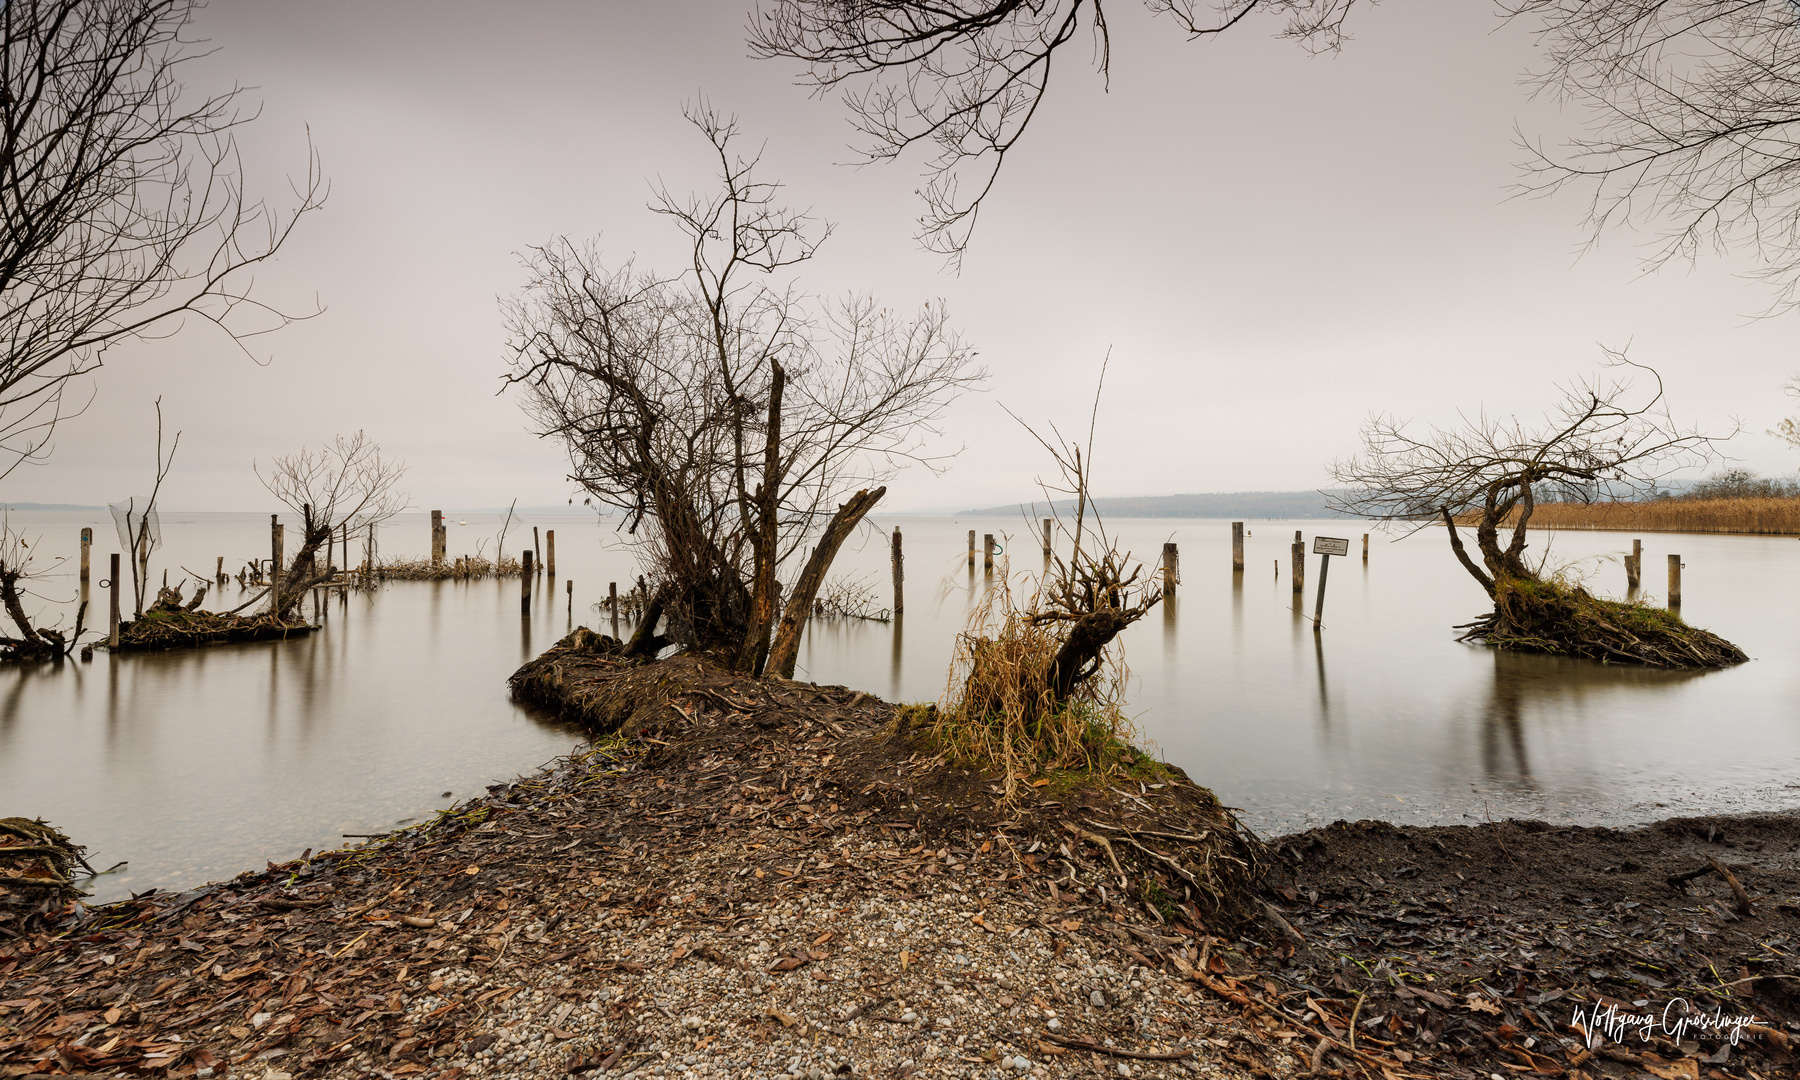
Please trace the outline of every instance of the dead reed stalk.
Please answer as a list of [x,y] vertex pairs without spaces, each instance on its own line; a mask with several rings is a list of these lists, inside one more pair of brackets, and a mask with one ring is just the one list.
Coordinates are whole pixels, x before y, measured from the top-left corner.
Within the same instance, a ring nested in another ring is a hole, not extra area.
[[[1530,519],[1531,528],[1609,531],[1711,533],[1766,535],[1800,535],[1800,498],[1773,498],[1667,499],[1639,502],[1598,502],[1590,504],[1567,502],[1537,504]],[[1465,515],[1469,521],[1458,520],[1458,524],[1472,524],[1476,515]]]

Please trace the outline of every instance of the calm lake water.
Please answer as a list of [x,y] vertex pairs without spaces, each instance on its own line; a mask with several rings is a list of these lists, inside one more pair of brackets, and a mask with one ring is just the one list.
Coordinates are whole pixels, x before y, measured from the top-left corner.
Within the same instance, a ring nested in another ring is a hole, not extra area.
[[[1660,596],[1667,552],[1685,558],[1684,617],[1736,641],[1756,660],[1723,672],[1681,675],[1508,655],[1456,642],[1451,627],[1483,612],[1485,595],[1453,560],[1440,529],[1397,540],[1376,532],[1368,565],[1360,563],[1359,522],[1250,522],[1245,574],[1230,571],[1229,522],[1162,519],[1110,522],[1123,547],[1154,558],[1166,540],[1179,544],[1183,579],[1177,595],[1124,635],[1132,711],[1146,743],[1214,789],[1258,830],[1279,833],[1348,816],[1434,824],[1522,816],[1620,825],[1680,813],[1800,807],[1800,631],[1785,599],[1800,594],[1800,540],[1645,534],[1646,586]],[[183,888],[414,821],[580,745],[581,733],[531,715],[507,701],[505,677],[576,624],[611,629],[591,605],[637,570],[610,525],[578,514],[515,519],[505,545],[514,554],[532,526],[557,530],[558,583],[521,619],[517,582],[397,583],[332,604],[322,629],[307,639],[164,654],[97,655],[91,663],[0,672],[0,815],[43,816],[89,847],[95,865],[130,864],[91,886],[100,901],[153,887]],[[1013,520],[886,518],[851,544],[837,566],[889,605],[888,531],[897,523],[905,536],[907,613],[895,623],[837,620],[812,625],[800,655],[800,678],[850,685],[896,700],[933,700],[942,692],[957,633],[997,580],[1026,592],[1044,561],[1030,525]],[[267,514],[166,514],[152,574],[237,566],[267,549]],[[118,540],[106,514],[14,513],[49,576],[38,589],[45,615],[72,624],[79,528],[94,527],[96,582]],[[1589,577],[1596,592],[1622,594],[1627,534],[1536,534],[1532,550]],[[1352,556],[1332,560],[1322,633],[1311,628],[1320,557],[1309,555],[1303,611],[1295,605],[1285,566],[1294,531],[1352,538]],[[450,553],[494,551],[499,516],[451,517]],[[415,513],[384,526],[379,543],[388,555],[428,551],[427,516]],[[994,578],[966,566],[966,531],[998,534],[1007,551]],[[246,600],[232,583],[213,609]]]

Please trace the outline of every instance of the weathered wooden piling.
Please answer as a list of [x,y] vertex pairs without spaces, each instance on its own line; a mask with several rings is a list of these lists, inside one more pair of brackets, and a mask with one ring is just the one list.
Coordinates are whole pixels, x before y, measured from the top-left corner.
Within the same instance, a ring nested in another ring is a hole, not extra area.
[[1165,542],[1162,547],[1162,566],[1163,592],[1165,596],[1175,596],[1180,579],[1177,545],[1173,542]]
[[568,601],[568,615],[572,620],[572,599],[573,583],[571,578],[565,584]]
[[92,527],[85,527],[81,530],[80,539],[79,597],[79,603],[83,609],[88,604],[90,596],[90,564],[92,541]]
[[968,531],[968,567],[972,570],[975,566],[977,550],[975,545],[976,535],[975,530],[972,529]]
[[891,544],[891,559],[894,597],[893,606],[894,615],[898,616],[904,611],[903,588],[904,573],[903,566],[902,533],[897,525],[893,530]]
[[271,514],[271,565],[269,582],[270,613],[280,616],[279,587],[283,549],[283,528],[278,519],[278,515]]
[[542,568],[542,561],[541,550],[539,542],[539,527],[533,525],[533,550],[535,558],[535,563],[538,567]]
[[983,559],[984,572],[989,572],[993,570],[996,543],[993,534],[984,534]]
[[[223,569],[223,555],[216,556],[215,583],[222,585],[226,579],[225,571]],[[84,586],[85,584],[85,557],[84,559]],[[85,600],[85,587],[83,600]]]
[[554,530],[546,530],[545,537],[546,571],[549,578],[556,578],[556,567],[554,537]]
[[110,595],[109,631],[108,642],[109,648],[116,649],[120,643],[121,608],[120,601],[121,555],[115,552],[110,555],[110,572],[107,584]]
[[521,609],[523,615],[529,615],[531,606],[532,585],[534,558],[534,550],[527,549],[522,552],[522,575]]
[[1642,543],[1641,539],[1634,539],[1632,543],[1632,553],[1626,558],[1627,585],[1629,590],[1638,590],[1641,586],[1641,569]]
[[1292,590],[1295,595],[1301,595],[1304,590],[1304,575],[1305,550],[1301,531],[1296,530],[1294,541],[1291,548],[1292,580]]
[[431,539],[430,556],[433,567],[441,566],[445,556],[445,543],[443,533],[442,514],[441,510],[431,510]]
[[1244,522],[1235,520],[1232,524],[1232,571],[1241,573],[1245,567],[1244,532]]
[[1366,565],[1369,560],[1369,533],[1363,533],[1361,538],[1362,542],[1362,562]]
[[1671,553],[1668,557],[1668,607],[1672,610],[1678,610],[1682,605],[1681,574],[1683,566],[1680,555]]
[[368,532],[365,549],[364,569],[366,574],[372,575],[374,571],[375,551],[375,525],[371,523],[368,527]]
[[1052,519],[1047,517],[1042,519],[1042,547],[1044,558],[1049,558],[1053,553],[1052,526]]

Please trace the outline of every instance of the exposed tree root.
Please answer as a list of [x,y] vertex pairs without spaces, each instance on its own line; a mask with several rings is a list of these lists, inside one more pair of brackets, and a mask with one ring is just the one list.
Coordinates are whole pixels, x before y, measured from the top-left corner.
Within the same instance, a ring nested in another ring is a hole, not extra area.
[[1740,648],[1706,630],[1688,625],[1675,613],[1638,602],[1618,602],[1595,597],[1582,588],[1553,581],[1511,578],[1495,582],[1495,611],[1462,627],[1461,640],[1474,640],[1512,651],[1579,657],[1604,662],[1677,669],[1715,668],[1743,662],[1750,659]]

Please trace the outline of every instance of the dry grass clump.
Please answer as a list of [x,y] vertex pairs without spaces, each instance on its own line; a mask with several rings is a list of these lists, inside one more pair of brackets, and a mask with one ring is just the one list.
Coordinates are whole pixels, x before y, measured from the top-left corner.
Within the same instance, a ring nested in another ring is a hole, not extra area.
[[523,569],[518,558],[504,557],[497,561],[481,556],[464,556],[434,564],[429,558],[422,557],[382,560],[376,565],[374,575],[377,580],[445,580],[468,581],[492,578],[515,578],[521,576]]
[[1050,680],[1054,662],[1067,636],[1067,625],[1033,618],[1034,608],[1016,605],[1010,585],[1002,577],[971,617],[968,629],[959,634],[946,692],[929,720],[928,737],[949,759],[999,771],[1005,800],[1016,798],[1024,782],[1058,773],[1103,776],[1136,768],[1155,768],[1154,763],[1130,748],[1135,729],[1121,709],[1128,672],[1116,644],[1106,649],[1093,673],[1077,683],[1071,695],[1058,705]]
[[1719,533],[1780,535],[1800,535],[1800,498],[1769,497],[1765,498],[1665,499],[1642,502],[1538,503],[1529,520],[1532,528],[1597,530],[1601,531]]

